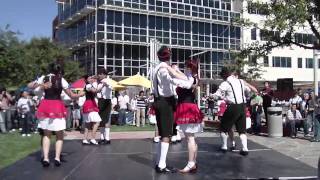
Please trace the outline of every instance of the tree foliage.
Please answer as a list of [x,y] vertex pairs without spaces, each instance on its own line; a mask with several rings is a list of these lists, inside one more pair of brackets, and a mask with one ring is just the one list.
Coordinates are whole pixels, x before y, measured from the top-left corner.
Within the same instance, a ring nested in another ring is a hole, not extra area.
[[[242,50],[241,54],[248,55],[248,54],[265,55],[269,53],[272,49],[276,48],[296,46],[307,49],[316,49],[320,50],[318,43],[320,39],[319,23],[320,13],[320,0],[272,0],[268,3],[264,3],[258,0],[248,0],[247,2],[251,8],[258,10],[264,14],[264,19],[263,23],[254,22],[248,19],[241,19],[239,22],[245,27],[261,29],[260,30],[263,34],[265,42],[263,43],[253,43],[248,45]],[[297,33],[312,33],[312,43],[306,43],[297,36]]]
[[18,37],[19,33],[9,30],[9,26],[4,29],[0,29],[0,84],[7,86],[19,86],[24,85],[29,82],[35,79],[36,77],[47,73],[47,67],[49,63],[54,62],[58,58],[64,58],[64,64],[65,78],[70,81],[72,81],[80,77],[85,71],[81,68],[80,68],[78,63],[74,61],[69,61],[67,57],[70,57],[70,52],[62,47],[54,43],[48,38],[34,38],[27,42],[21,41]]

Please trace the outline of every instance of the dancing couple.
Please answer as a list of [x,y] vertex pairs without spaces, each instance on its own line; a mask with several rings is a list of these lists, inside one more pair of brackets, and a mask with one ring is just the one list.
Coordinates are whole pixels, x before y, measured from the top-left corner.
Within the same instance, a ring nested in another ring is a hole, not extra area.
[[[171,54],[170,49],[164,45],[157,53],[158,57],[161,62],[155,69],[155,72],[153,80],[153,92],[155,95],[155,104],[154,104],[158,129],[161,140],[157,153],[156,165],[155,169],[157,173],[168,173],[177,171],[173,168],[166,165],[166,157],[168,152],[170,139],[174,132],[174,122],[176,122],[184,133],[188,140],[189,159],[187,165],[178,172],[185,173],[193,173],[197,171],[196,159],[197,155],[197,146],[194,134],[202,131],[201,121],[202,123],[202,115],[199,109],[195,103],[195,90],[199,81],[197,77],[198,65],[197,61],[193,60],[187,61],[185,73],[183,73],[175,66],[171,66],[169,65]],[[178,105],[174,96],[176,90],[173,86],[177,86],[178,101]]]

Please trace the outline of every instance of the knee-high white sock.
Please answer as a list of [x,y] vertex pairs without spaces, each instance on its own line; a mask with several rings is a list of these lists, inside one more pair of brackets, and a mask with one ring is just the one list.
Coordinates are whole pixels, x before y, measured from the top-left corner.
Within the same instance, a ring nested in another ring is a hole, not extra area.
[[110,128],[105,128],[105,134],[104,135],[106,140],[109,141],[110,139]]
[[100,139],[103,140],[105,139],[105,135],[104,134],[105,130],[106,129],[102,128],[100,130]]
[[222,147],[221,148],[226,150],[227,148],[227,141],[228,137],[226,133],[224,132],[222,132],[220,133],[222,142]]
[[181,138],[179,130],[177,130],[176,140],[179,141],[181,141]]
[[240,137],[241,142],[242,146],[242,150],[244,151],[248,151],[247,144],[247,136],[245,134],[241,134]]
[[159,165],[160,158],[161,154],[161,143],[158,143],[156,147],[156,165]]
[[161,169],[166,167],[166,158],[168,151],[169,147],[169,143],[165,142],[161,142],[161,153],[159,162],[158,167],[161,168]]

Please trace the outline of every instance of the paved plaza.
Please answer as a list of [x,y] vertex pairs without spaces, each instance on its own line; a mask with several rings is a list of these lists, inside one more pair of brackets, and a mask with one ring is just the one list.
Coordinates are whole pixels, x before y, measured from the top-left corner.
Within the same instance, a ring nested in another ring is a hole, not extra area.
[[[123,133],[117,132],[112,134],[113,139],[111,145],[103,146],[82,146],[79,138],[82,134],[69,133],[66,138],[71,140],[66,140],[63,153],[66,161],[59,169],[52,165],[47,169],[43,169],[39,162],[40,158],[39,152],[32,154],[26,158],[0,171],[0,179],[10,180],[13,179],[29,179],[40,180],[44,179],[48,180],[53,179],[110,179],[114,180],[139,179],[153,179],[157,180],[174,179],[180,180],[230,179],[259,179],[263,178],[280,179],[316,179],[317,173],[317,160],[319,156],[320,143],[312,143],[303,139],[279,138],[272,138],[261,136],[253,136],[249,135],[249,140],[248,144],[250,151],[249,156],[243,157],[236,151],[224,154],[219,151],[220,144],[220,140],[217,133],[202,133],[198,139],[199,150],[198,159],[198,163],[199,169],[197,174],[181,175],[183,174],[155,174],[154,168],[155,150],[159,144],[152,143],[153,132],[129,132]],[[168,158],[168,164],[181,169],[185,164],[187,160],[187,147],[185,142],[177,144],[173,144],[170,148]]]

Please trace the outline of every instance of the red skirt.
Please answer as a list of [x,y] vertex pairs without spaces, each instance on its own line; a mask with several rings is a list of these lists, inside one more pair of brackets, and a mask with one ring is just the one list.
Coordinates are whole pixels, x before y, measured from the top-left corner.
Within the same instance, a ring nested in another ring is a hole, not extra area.
[[84,102],[83,109],[83,113],[98,112],[99,112],[99,109],[96,102],[94,101],[96,100],[87,100]]
[[174,115],[175,122],[178,124],[185,124],[200,123],[202,122],[203,118],[204,117],[202,113],[199,109],[196,103],[179,103],[176,108]]
[[53,100],[43,99],[41,101],[37,111],[36,116],[38,119],[51,118],[66,118],[67,114],[67,110],[62,100]]

